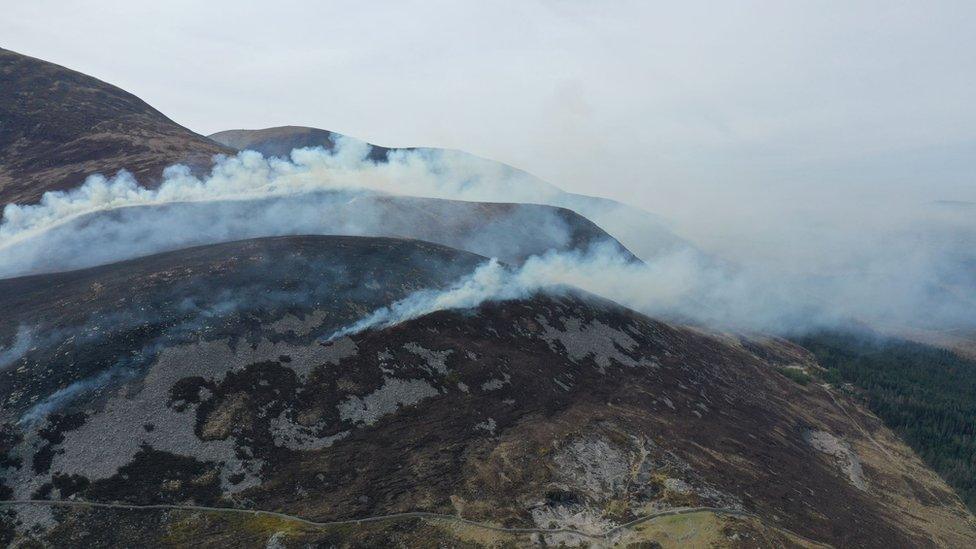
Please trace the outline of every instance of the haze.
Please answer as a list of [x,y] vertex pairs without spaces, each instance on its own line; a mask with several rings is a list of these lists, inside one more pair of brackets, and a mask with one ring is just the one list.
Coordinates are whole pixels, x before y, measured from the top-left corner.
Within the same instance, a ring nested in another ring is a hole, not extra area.
[[569,191],[610,197],[646,208],[672,221],[678,233],[725,255],[786,256],[828,255],[865,221],[872,226],[896,225],[936,200],[976,201],[976,31],[976,5],[966,2],[771,2],[687,3],[683,8],[654,2],[448,2],[312,3],[175,2],[144,4],[108,1],[73,3],[38,1],[6,5],[0,28],[3,46],[93,75],[128,90],[198,133],[293,124],[326,128],[385,145],[454,147],[523,168]]

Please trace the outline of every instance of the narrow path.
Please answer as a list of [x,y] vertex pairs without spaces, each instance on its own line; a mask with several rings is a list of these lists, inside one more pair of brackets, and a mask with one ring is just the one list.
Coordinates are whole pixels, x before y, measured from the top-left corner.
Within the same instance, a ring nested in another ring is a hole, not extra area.
[[833,402],[836,407],[860,430],[862,434],[878,448],[893,463],[897,462],[896,458],[873,437],[847,410],[838,400],[830,389],[822,385],[817,385],[823,389]]
[[367,523],[408,518],[422,518],[447,521],[453,521],[488,530],[505,533],[524,534],[570,534],[594,540],[607,540],[614,535],[642,523],[662,517],[707,512],[717,514],[760,518],[752,513],[731,508],[691,507],[677,508],[646,515],[598,534],[589,533],[569,528],[548,529],[540,528],[506,528],[451,515],[420,511],[388,514],[354,519],[331,521],[317,521],[290,514],[272,511],[195,505],[155,504],[141,505],[118,503],[105,503],[74,500],[0,500],[0,506],[18,506],[23,505],[100,508],[130,510],[167,510],[243,514],[255,516],[270,516],[317,527],[325,527],[363,524]]
[[[869,440],[882,452],[884,453],[893,465],[897,466],[899,461],[870,434],[847,410],[834,395],[832,391],[827,387],[819,385],[829,396],[837,408],[839,408],[862,433]],[[939,496],[934,493],[931,488],[924,484],[921,484],[922,488],[927,492],[930,498],[939,501]],[[904,485],[914,498],[921,501],[914,487],[909,483],[905,481]]]

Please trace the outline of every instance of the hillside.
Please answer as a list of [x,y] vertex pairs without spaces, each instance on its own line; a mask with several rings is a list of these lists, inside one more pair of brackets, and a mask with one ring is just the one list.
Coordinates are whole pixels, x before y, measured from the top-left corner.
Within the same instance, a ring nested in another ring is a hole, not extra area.
[[931,467],[941,474],[958,492],[971,509],[976,508],[976,465],[972,458],[976,449],[976,361],[946,349],[864,333],[824,332],[805,336],[797,341],[813,352],[829,373],[827,377],[836,384],[850,383],[869,407],[911,445]]
[[[236,150],[254,150],[268,156],[287,157],[295,148],[314,147],[322,147],[328,149],[333,149],[336,143],[336,139],[345,136],[328,130],[301,126],[283,126],[254,130],[228,130],[215,133],[207,136],[214,141]],[[387,161],[389,151],[398,150],[371,144],[370,158],[375,161]]]
[[113,175],[120,169],[130,170],[142,183],[149,184],[158,179],[166,166],[180,162],[205,168],[213,155],[231,153],[230,149],[183,128],[135,96],[107,83],[66,68],[0,48],[0,193],[0,204],[35,202],[45,191],[66,189],[76,186],[94,172]]
[[[545,542],[670,541],[684,527],[723,545],[964,546],[976,542],[972,518],[946,485],[876,419],[844,396],[815,385],[799,385],[780,373],[782,367],[815,368],[807,352],[781,341],[720,336],[664,324],[592,296],[567,291],[427,315],[400,325],[325,342],[324,336],[378,306],[417,288],[442,286],[480,261],[478,256],[416,241],[342,237],[288,237],[199,247],[81,271],[0,281],[3,341],[22,351],[0,371],[6,498],[177,505],[171,511],[22,505],[5,522],[5,536],[93,546],[144,544],[261,545],[273,538],[290,547],[310,543],[373,546],[432,540],[449,545]],[[424,511],[448,517],[410,516],[353,527],[294,523],[291,519],[178,509],[189,505],[267,510],[320,522]],[[635,526],[602,533],[636,519],[657,516]],[[478,524],[537,530],[497,532]]]
[[531,204],[482,203],[357,192],[317,192],[264,198],[135,206],[90,212],[29,237],[0,244],[0,278],[89,267],[185,247],[265,236],[320,234],[412,238],[437,243],[514,263],[551,251],[585,250],[603,242],[634,262],[638,260],[594,223],[570,210]]
[[[123,179],[6,211],[0,238],[0,545],[27,547],[516,547],[545,545],[651,547],[976,547],[976,520],[932,465],[972,500],[965,478],[968,439],[951,442],[971,412],[957,359],[911,348],[897,353],[822,339],[801,340],[813,351],[776,337],[727,333],[663,322],[572,287],[546,285],[546,271],[524,286],[505,277],[529,256],[558,250],[571,257],[606,244],[629,268],[668,250],[694,251],[653,214],[613,201],[567,193],[520,170],[458,151],[372,147],[321,129],[290,127],[195,136],[126,91],[58,66],[0,49],[0,200],[31,202],[45,190],[69,188],[91,173],[129,169],[152,188],[164,166],[178,161],[206,169],[213,154],[252,148],[279,157],[300,146],[323,146],[349,155],[306,151],[290,163],[245,153],[218,163],[208,178],[180,172],[150,191]],[[406,320],[361,331],[338,331],[389,311],[407,311]],[[918,379],[933,356],[939,360],[933,375]],[[574,274],[572,262],[554,262],[549,268]]]
[[[398,155],[410,154],[450,166],[460,166],[459,173],[469,170],[475,174],[489,174],[488,180],[466,181],[459,191],[442,194],[436,189],[429,190],[428,196],[492,202],[524,202],[542,204],[570,209],[594,222],[642,259],[648,260],[660,254],[679,249],[694,249],[693,245],[671,232],[662,218],[644,210],[609,199],[568,193],[530,174],[507,165],[485,159],[460,151],[429,148],[389,148],[371,144],[368,158],[379,163],[389,162]],[[332,150],[339,139],[354,139],[332,131],[300,126],[284,126],[255,130],[231,130],[219,132],[208,136],[213,140],[238,150],[254,150],[270,156],[287,157],[293,149],[304,147],[321,147]]]

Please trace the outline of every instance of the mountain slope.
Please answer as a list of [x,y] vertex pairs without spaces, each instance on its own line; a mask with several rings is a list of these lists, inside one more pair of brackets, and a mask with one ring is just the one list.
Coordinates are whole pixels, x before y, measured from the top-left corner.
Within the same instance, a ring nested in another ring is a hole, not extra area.
[[[717,334],[659,322],[594,296],[567,289],[428,314],[391,326],[331,340],[329,335],[408,295],[448,287],[487,259],[470,251],[514,261],[548,250],[579,250],[609,237],[582,212],[624,239],[654,235],[642,256],[684,246],[648,213],[609,201],[571,195],[507,166],[454,151],[371,148],[367,158],[387,167],[410,158],[423,167],[407,175],[447,174],[445,189],[470,202],[299,186],[302,192],[261,193],[281,181],[260,178],[252,196],[230,183],[222,194],[166,200],[125,186],[136,202],[85,203],[63,215],[45,207],[10,209],[17,218],[0,247],[0,276],[62,270],[0,281],[0,542],[64,546],[521,546],[533,544],[760,546],[976,546],[973,517],[937,475],[849,394],[806,381],[824,375],[811,354],[782,340]],[[92,171],[111,172],[124,164],[150,183],[163,165],[176,161],[207,162],[212,153],[230,150],[177,126],[137,98],[87,76],[9,52],[2,52],[0,196],[28,200]],[[255,135],[239,132],[220,139],[278,154],[302,144],[335,146],[336,135],[308,128],[278,128]],[[275,168],[255,155],[244,155],[240,167]],[[307,231],[371,236],[293,236]],[[204,183],[184,177],[184,183],[199,191]],[[290,174],[298,164],[276,164]]]
[[[153,198],[127,206],[126,197],[139,196],[142,189],[128,185],[116,195],[101,187],[89,192],[89,203],[62,214],[55,205],[43,214],[29,213],[33,206],[7,212],[7,226],[0,227],[0,277],[82,268],[190,246],[265,236],[305,234],[339,234],[420,238],[515,262],[545,251],[583,249],[596,242],[609,241],[627,256],[633,257],[594,223],[571,211],[542,205],[465,202],[352,191],[310,191],[287,194],[235,187],[216,198],[184,202]],[[178,161],[205,166],[213,154],[235,151],[180,127],[136,97],[113,86],[66,68],[0,49],[0,202],[35,200],[45,191],[70,187],[97,171],[109,176],[123,167],[137,175],[140,185],[151,187],[163,168]],[[51,226],[10,228],[33,214]],[[329,179],[327,170],[308,179]],[[252,172],[232,176],[246,180]],[[228,177],[224,171],[212,177]]]
[[[397,159],[397,155],[410,154],[427,159],[433,158],[448,165],[456,164],[488,175],[476,183],[465,181],[461,193],[439,194],[434,189],[430,196],[482,201],[539,203],[570,209],[591,220],[609,233],[640,258],[647,260],[659,254],[678,249],[694,248],[691,244],[671,232],[664,221],[654,214],[610,199],[568,193],[521,170],[459,151],[427,148],[403,148],[393,149],[370,144],[369,159],[381,163]],[[327,130],[298,126],[285,126],[255,130],[229,130],[211,134],[211,139],[238,150],[254,150],[270,156],[287,157],[293,149],[305,147],[322,147],[328,150],[334,149],[338,140],[351,138]]]
[[[607,301],[571,291],[483,305],[476,309],[433,313],[399,325],[324,342],[323,335],[418,287],[440,287],[481,260],[478,256],[417,241],[339,237],[289,237],[204,246],[81,271],[0,281],[1,339],[14,352],[0,372],[5,497],[263,509],[323,522],[422,510],[510,528],[534,528],[537,542],[595,542],[665,542],[689,524],[727,546],[831,544],[837,546],[966,546],[976,542],[971,517],[955,495],[875,418],[841,395],[816,385],[800,386],[778,372],[785,367],[817,368],[804,350],[780,341],[723,337],[659,323]],[[356,526],[301,526],[282,518],[197,512],[20,506],[5,521],[6,535],[58,544],[116,545],[193,542],[208,545],[283,543],[367,546],[426,543],[472,546],[530,542],[530,532],[495,532],[438,518],[413,516]],[[639,517],[695,507],[679,521],[663,517],[601,537],[601,533]]]
[[608,246],[624,257],[637,262],[636,258],[591,221],[569,210],[534,204],[483,203],[354,192],[316,192],[256,199],[190,202],[125,207],[88,213],[27,238],[0,244],[0,278],[89,267],[185,247],[265,236],[316,234],[414,238],[445,245],[514,263],[551,251],[586,250],[601,243]]
[[876,334],[852,332],[820,332],[804,336],[797,341],[816,355],[821,364],[829,370],[829,377],[836,383],[848,382],[858,387],[866,404],[913,447],[933,469],[940,473],[971,509],[976,508],[976,438],[976,361],[948,350],[906,341],[889,339]]
[[[334,148],[337,140],[346,136],[331,131],[315,128],[299,126],[284,126],[254,130],[228,130],[215,133],[207,137],[217,142],[236,150],[253,150],[268,156],[273,156],[285,158],[296,148],[315,147],[322,147],[330,150]],[[385,161],[388,157],[389,152],[399,149],[392,149],[371,144],[370,158],[375,161]]]
[[180,162],[206,167],[213,155],[231,153],[230,149],[183,128],[138,98],[114,86],[69,69],[7,50],[0,49],[0,188],[0,204],[34,202],[46,191],[70,188],[80,184],[85,177],[96,172],[111,175],[121,169],[128,169],[145,184],[152,184],[166,166]]

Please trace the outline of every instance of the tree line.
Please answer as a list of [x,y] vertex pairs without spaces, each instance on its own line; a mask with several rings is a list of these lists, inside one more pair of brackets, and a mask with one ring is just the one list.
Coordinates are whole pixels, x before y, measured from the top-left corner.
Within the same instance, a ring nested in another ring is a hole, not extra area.
[[869,408],[897,433],[936,471],[954,488],[969,508],[976,511],[976,361],[965,359],[950,351],[916,343],[873,336],[838,332],[823,332],[796,339],[798,343],[813,352],[820,364],[827,369],[825,380],[834,384],[850,383],[859,388]]

